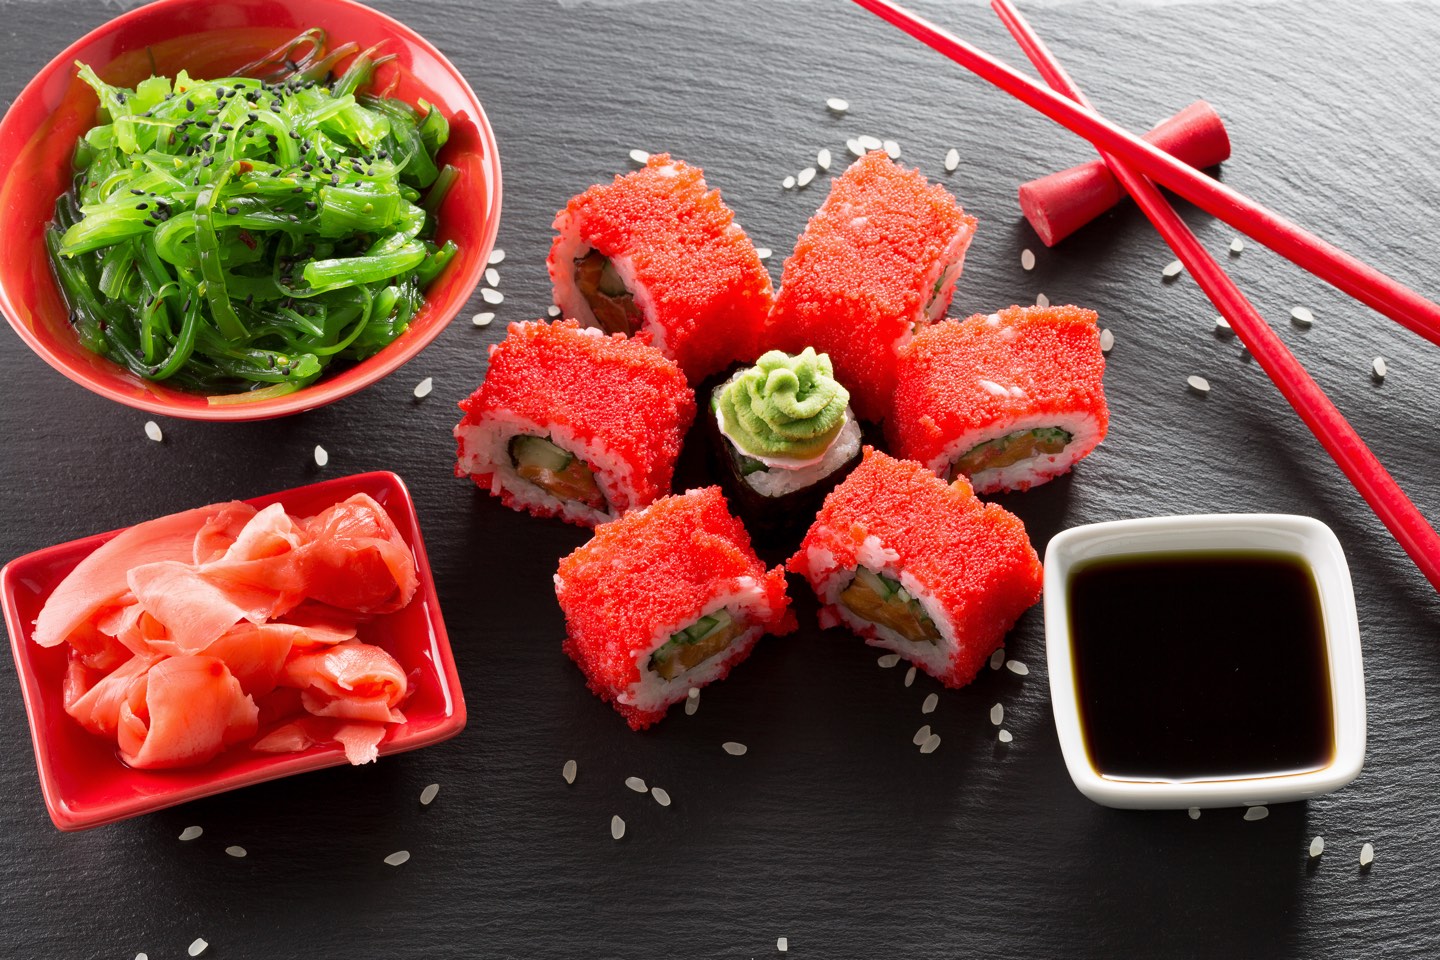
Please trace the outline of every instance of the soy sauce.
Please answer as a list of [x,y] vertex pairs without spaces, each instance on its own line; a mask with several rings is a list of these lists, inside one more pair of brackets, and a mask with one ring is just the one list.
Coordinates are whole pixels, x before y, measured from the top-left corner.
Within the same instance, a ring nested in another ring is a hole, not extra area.
[[1071,647],[1083,733],[1091,761],[1099,775],[1120,780],[1167,781],[1219,780],[1311,771],[1327,766],[1334,754],[1330,678],[1318,589],[1309,567],[1298,557],[1277,553],[1204,552],[1101,559],[1078,567],[1069,580]]

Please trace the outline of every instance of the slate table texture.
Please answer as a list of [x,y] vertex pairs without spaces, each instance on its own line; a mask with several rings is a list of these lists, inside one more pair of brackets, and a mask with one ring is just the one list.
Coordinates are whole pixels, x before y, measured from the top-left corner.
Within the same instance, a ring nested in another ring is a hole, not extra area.
[[[75,835],[57,832],[44,812],[15,674],[0,669],[0,953],[4,958],[177,958],[199,936],[222,958],[754,958],[777,954],[813,958],[1434,956],[1440,949],[1440,601],[1237,342],[1213,334],[1215,311],[1190,279],[1161,280],[1172,254],[1129,205],[1047,251],[1018,214],[1018,183],[1091,156],[1084,143],[842,0],[395,2],[380,5],[436,43],[472,81],[499,136],[504,180],[500,305],[494,325],[472,325],[481,297],[407,367],[360,394],[302,416],[241,426],[162,420],[164,442],[146,440],[143,415],[90,394],[49,369],[8,332],[0,335],[1,559],[191,506],[378,468],[400,472],[415,495],[469,708],[469,729],[448,743],[360,768],[314,772]],[[1353,786],[1247,823],[1239,810],[1118,812],[1082,798],[1065,774],[1049,705],[1040,607],[1028,611],[1008,638],[1007,655],[1029,664],[1029,676],[987,671],[959,692],[876,665],[878,652],[841,631],[820,632],[802,583],[799,634],[760,644],[750,662],[704,694],[701,708],[637,735],[594,696],[560,648],[564,624],[550,585],[557,559],[586,540],[583,530],[512,513],[452,474],[455,403],[477,387],[504,322],[541,317],[552,300],[544,268],[553,214],[573,193],[630,167],[629,150],[667,151],[704,167],[769,260],[773,276],[828,187],[825,174],[804,190],[781,187],[827,147],[838,171],[859,134],[899,141],[903,160],[947,186],[980,221],[951,316],[1047,298],[1094,307],[1116,338],[1106,379],[1113,420],[1107,442],[1067,478],[999,501],[1024,518],[1039,551],[1057,531],[1097,520],[1216,511],[1298,512],[1329,523],[1345,546],[1358,597],[1369,707],[1368,762]],[[1125,3],[1031,5],[1033,22],[1102,110],[1136,131],[1202,97],[1223,114],[1236,148],[1222,179],[1433,296],[1439,135],[1430,52],[1440,46],[1440,8],[1431,3]],[[1185,206],[1182,212],[1430,519],[1440,518],[1440,351],[1258,246],[1227,254],[1235,230]],[[97,0],[0,3],[0,95],[8,102],[49,57],[118,10]],[[984,4],[916,1],[919,10],[1013,63],[1022,59]],[[669,809],[624,787],[630,775],[669,790]],[[919,755],[910,738],[927,721],[944,740],[934,755]],[[987,714],[999,701],[1014,742],[1001,746]],[[1294,304],[1314,311],[1309,330],[1289,322]],[[1208,397],[1186,389],[1191,373],[1210,380]],[[403,848],[413,857],[397,869],[382,858]],[[609,836],[615,814],[629,824],[621,842]],[[1370,377],[1376,355],[1389,364],[1383,383]],[[567,787],[560,768],[572,758],[580,775]],[[938,690],[939,709],[922,717],[921,701]],[[825,109],[830,96],[850,101],[844,116]],[[435,391],[418,401],[411,390],[429,376]],[[942,169],[948,147],[961,152],[957,171]],[[417,801],[428,783],[441,786],[430,807]],[[1317,833],[1327,852],[1306,857]]]

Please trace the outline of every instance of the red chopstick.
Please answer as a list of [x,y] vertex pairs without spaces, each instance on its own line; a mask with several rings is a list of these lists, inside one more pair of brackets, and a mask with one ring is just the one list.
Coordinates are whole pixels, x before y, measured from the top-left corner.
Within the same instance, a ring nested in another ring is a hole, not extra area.
[[1258,203],[1212,179],[1062,95],[1055,93],[891,0],[853,1],[1101,148],[1215,216],[1355,298],[1433,342],[1440,345],[1440,306]]
[[[1177,214],[1154,184],[1102,149],[1101,157],[1160,233],[1288,401],[1435,588],[1440,591],[1440,538],[1333,404]],[[1091,111],[1092,106],[1010,0],[993,0],[991,5],[1048,84]]]

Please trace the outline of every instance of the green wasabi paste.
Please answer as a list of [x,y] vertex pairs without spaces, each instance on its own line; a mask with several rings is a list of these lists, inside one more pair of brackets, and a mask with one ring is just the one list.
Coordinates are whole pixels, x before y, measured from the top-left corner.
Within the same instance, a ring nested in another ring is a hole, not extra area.
[[844,426],[849,397],[848,391],[835,380],[830,358],[808,347],[794,358],[779,351],[766,352],[754,366],[739,373],[718,391],[715,401],[723,432],[741,452],[753,457],[802,460],[820,458]]

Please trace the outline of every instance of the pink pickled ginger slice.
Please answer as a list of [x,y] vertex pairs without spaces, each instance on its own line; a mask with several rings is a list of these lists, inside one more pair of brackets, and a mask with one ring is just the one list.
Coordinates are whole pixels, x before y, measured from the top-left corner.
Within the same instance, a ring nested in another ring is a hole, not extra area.
[[369,644],[351,642],[313,650],[295,651],[287,661],[282,683],[302,690],[304,709],[315,715],[383,723],[391,720],[393,710],[404,700],[408,686],[407,678],[397,661],[383,649]]
[[398,610],[410,601],[418,585],[413,555],[390,517],[383,507],[366,494],[357,494],[303,522],[310,541],[303,558],[308,597],[323,603],[353,611],[378,614]]
[[257,731],[257,707],[222,661],[211,657],[193,656],[164,659],[150,668],[146,678],[145,706],[137,710],[127,702],[121,704],[118,740],[123,760],[134,767],[148,770],[204,763],[229,745],[252,737]]

